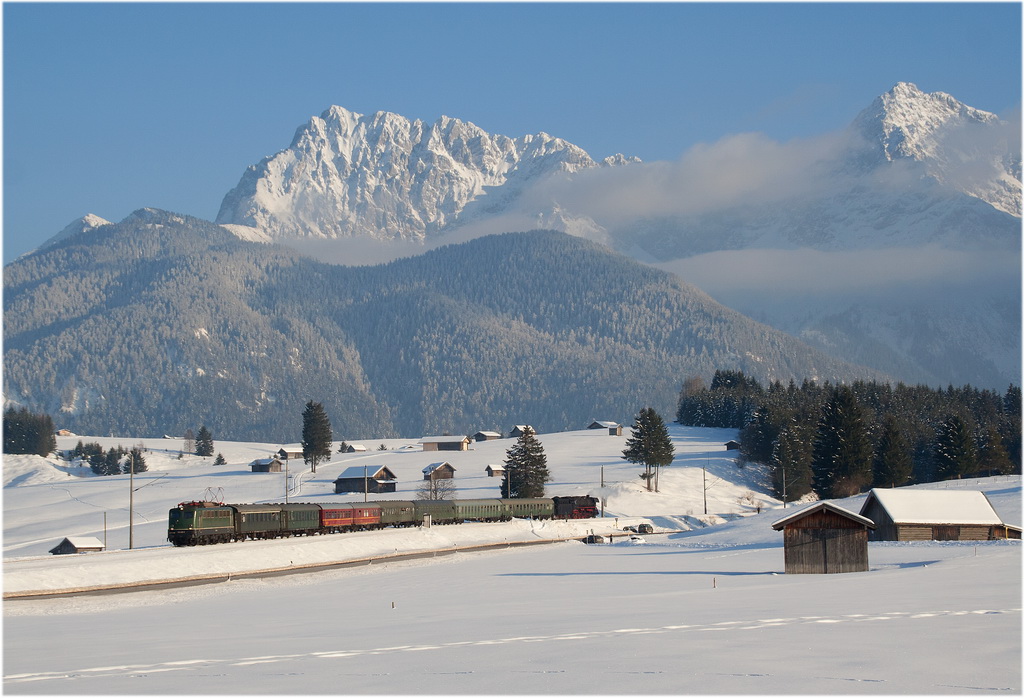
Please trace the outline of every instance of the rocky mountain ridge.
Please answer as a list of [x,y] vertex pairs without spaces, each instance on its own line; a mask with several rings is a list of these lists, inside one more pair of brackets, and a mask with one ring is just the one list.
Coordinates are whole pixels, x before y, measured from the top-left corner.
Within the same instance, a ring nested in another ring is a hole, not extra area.
[[[226,195],[216,220],[221,223],[251,227],[271,238],[365,236],[377,239],[422,240],[454,222],[469,202],[483,198],[505,200],[528,183],[551,173],[568,173],[599,166],[583,149],[544,133],[513,138],[489,134],[473,124],[444,116],[431,125],[386,111],[364,116],[335,105],[297,130],[290,147],[248,168],[239,184]],[[619,154],[600,164],[610,167],[628,161]],[[489,196],[488,191],[501,189],[501,197]],[[485,206],[477,214],[485,214],[494,207]]]

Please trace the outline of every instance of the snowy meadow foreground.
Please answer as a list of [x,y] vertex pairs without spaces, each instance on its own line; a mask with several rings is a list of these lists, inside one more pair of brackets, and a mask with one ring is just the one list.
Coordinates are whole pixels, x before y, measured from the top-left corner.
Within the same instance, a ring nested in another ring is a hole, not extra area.
[[[614,459],[619,441],[581,432],[542,436],[554,477],[552,493],[600,485],[598,469],[604,464],[608,518],[590,523],[597,532],[626,522],[651,521],[660,533],[604,545],[561,542],[508,550],[464,551],[439,557],[253,579],[228,579],[205,585],[82,597],[6,600],[5,607],[4,691],[11,694],[738,694],[761,693],[981,694],[1021,692],[1021,558],[1019,541],[869,544],[870,572],[834,575],[784,575],[782,536],[770,526],[792,509],[742,510],[738,497],[757,484],[752,472],[730,464],[721,444],[735,432],[673,428],[678,463],[663,473],[658,495],[636,490],[634,467]],[[212,546],[208,550],[171,549],[144,525],[145,548],[76,556],[47,556],[37,548],[54,544],[50,523],[29,523],[31,499],[68,514],[62,535],[97,535],[93,530],[68,530],[80,509],[83,522],[96,517],[100,485],[122,491],[126,478],[52,478],[42,469],[13,477],[5,459],[5,586],[66,588],[81,580],[123,575],[125,569],[167,577],[182,567],[211,568],[215,549],[246,552],[236,568],[267,569],[285,549],[304,560],[381,551],[406,543],[451,549],[475,542],[553,537],[554,523],[478,524]],[[984,490],[1006,523],[1020,525],[1020,477],[929,484]],[[723,482],[709,489],[709,511],[737,519],[701,529],[704,476],[708,465]],[[147,491],[200,479],[204,464],[180,468],[138,494],[147,505]],[[413,469],[430,454],[409,453],[386,456]],[[477,451],[483,462],[499,462],[507,440],[493,453]],[[836,502],[856,512],[864,496]],[[236,469],[221,481],[259,477]],[[328,501],[307,488],[301,499]],[[53,499],[62,487],[68,490],[61,505]],[[496,486],[467,477],[467,485]],[[767,507],[779,504],[760,494]]]

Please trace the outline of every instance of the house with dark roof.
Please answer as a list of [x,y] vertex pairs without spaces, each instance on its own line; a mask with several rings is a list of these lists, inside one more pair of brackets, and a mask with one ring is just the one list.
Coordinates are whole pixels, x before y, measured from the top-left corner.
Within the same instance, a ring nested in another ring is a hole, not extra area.
[[429,481],[443,479],[453,479],[455,474],[455,468],[449,462],[445,461],[431,464],[422,469],[424,481]]
[[283,464],[279,458],[273,457],[271,458],[256,459],[249,464],[252,472],[282,472]]
[[382,493],[395,492],[397,476],[384,465],[372,465],[368,466],[358,465],[346,468],[334,482],[334,493]]

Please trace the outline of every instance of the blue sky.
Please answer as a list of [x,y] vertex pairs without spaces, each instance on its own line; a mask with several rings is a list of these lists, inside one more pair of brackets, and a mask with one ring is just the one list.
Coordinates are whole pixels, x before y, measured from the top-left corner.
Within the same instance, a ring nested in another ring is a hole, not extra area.
[[619,152],[649,161],[677,159],[691,147],[738,133],[759,132],[780,142],[841,129],[876,97],[900,81],[913,82],[926,92],[944,91],[969,105],[1004,115],[1019,109],[1021,85],[1021,5],[1017,3],[653,3],[484,3],[280,3],[7,3],[3,5],[4,262],[32,249],[76,218],[90,212],[116,222],[139,207],[151,206],[211,219],[246,167],[287,146],[296,128],[334,103],[364,114],[384,110],[431,122],[443,114],[469,121],[493,133],[516,136],[543,131],[577,144],[597,159]]

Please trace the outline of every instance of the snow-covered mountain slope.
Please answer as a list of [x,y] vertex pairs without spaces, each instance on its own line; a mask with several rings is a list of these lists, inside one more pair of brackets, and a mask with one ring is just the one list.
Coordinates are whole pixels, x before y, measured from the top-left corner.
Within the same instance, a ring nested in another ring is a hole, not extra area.
[[[224,199],[216,222],[252,227],[273,238],[366,236],[378,239],[422,240],[456,220],[469,202],[486,199],[477,216],[500,210],[527,184],[552,173],[570,173],[599,166],[583,149],[544,133],[513,138],[490,134],[471,123],[444,116],[431,125],[386,111],[364,116],[335,105],[297,130],[290,147],[248,168],[239,184]],[[616,155],[601,164],[610,165],[629,161]]]
[[71,222],[63,229],[40,246],[40,249],[48,247],[60,241],[111,223],[109,221],[91,213]]

